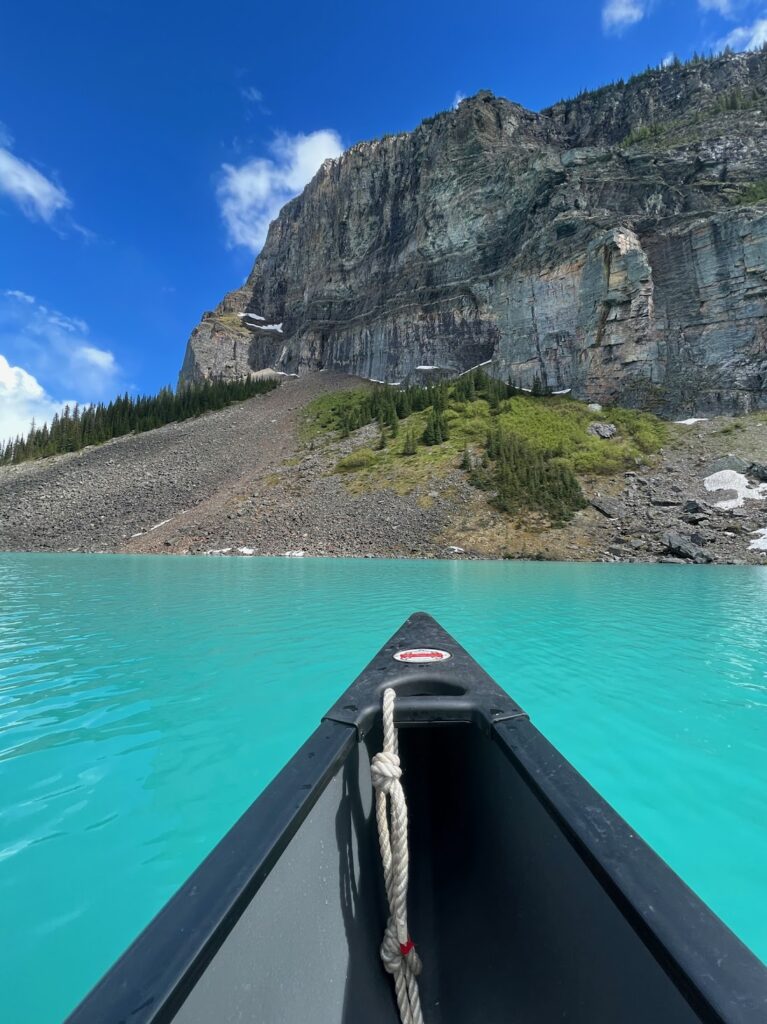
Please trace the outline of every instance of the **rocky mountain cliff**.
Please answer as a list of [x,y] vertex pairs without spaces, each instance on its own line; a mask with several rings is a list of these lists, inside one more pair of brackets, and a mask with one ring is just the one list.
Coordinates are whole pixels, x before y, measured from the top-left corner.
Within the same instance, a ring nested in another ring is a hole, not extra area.
[[390,382],[421,378],[438,368],[453,374],[487,361],[489,371],[528,387],[537,375],[555,389],[571,388],[576,397],[650,408],[666,414],[740,412],[767,406],[767,204],[767,97],[767,53],[748,53],[654,71],[535,113],[484,92],[421,124],[415,131],[357,145],[323,166],[302,194],[283,208],[246,283],[205,315],[189,341],[179,381],[183,383],[215,376],[230,378],[268,367],[288,372],[327,368]]

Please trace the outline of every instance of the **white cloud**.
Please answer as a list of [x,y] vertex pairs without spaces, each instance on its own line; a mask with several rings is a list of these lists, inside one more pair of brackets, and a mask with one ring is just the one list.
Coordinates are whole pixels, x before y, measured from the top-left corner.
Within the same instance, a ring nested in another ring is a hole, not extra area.
[[113,397],[122,371],[111,351],[93,343],[87,323],[80,319],[68,316],[38,303],[32,296],[17,290],[6,290],[0,298],[0,352],[4,353],[7,361],[23,362],[24,368],[15,367],[29,378],[23,380],[16,375],[15,391],[31,400],[30,381],[42,389],[37,398],[42,404],[40,409],[61,404],[45,393],[38,381],[48,382],[55,393],[74,394],[83,404]]
[[669,52],[663,59],[661,63],[663,67],[669,67],[675,62],[676,56],[673,52]]
[[602,9],[602,25],[605,32],[619,33],[642,20],[647,12],[647,0],[606,0]]
[[452,109],[457,109],[458,105],[467,97],[461,91],[457,91],[454,96],[452,107]]
[[117,366],[115,358],[112,352],[106,350],[102,350],[88,345],[80,346],[76,351],[76,357],[87,365],[93,366],[102,372],[109,374],[113,374],[117,372]]
[[223,164],[217,189],[217,197],[222,217],[226,226],[230,245],[244,245],[256,254],[263,245],[270,224],[284,204],[300,192],[311,179],[325,160],[339,156],[343,147],[338,133],[328,128],[305,135],[278,134],[270,146],[272,158],[254,158],[239,166]]
[[242,87],[240,91],[243,98],[252,103],[260,104],[263,100],[263,96],[262,92],[253,86]]
[[733,5],[732,0],[698,0],[699,6],[703,11],[715,11],[725,17],[730,16],[733,12]]
[[52,419],[55,413],[60,412],[66,403],[55,399],[46,393],[35,377],[19,366],[12,366],[4,356],[0,354],[0,444],[19,435],[24,436],[29,430],[32,420],[39,426]]
[[28,304],[35,304],[35,298],[27,293],[19,290],[11,289],[5,291],[4,294],[6,297],[13,298]]
[[[0,191],[13,200],[27,217],[51,223],[58,212],[71,207],[71,201],[64,190],[46,177],[29,163],[15,156],[6,145],[0,145]],[[2,141],[8,141],[6,135]]]
[[737,27],[717,43],[717,50],[728,46],[732,49],[737,51],[752,50],[760,47],[767,42],[767,18],[756,19],[752,25]]

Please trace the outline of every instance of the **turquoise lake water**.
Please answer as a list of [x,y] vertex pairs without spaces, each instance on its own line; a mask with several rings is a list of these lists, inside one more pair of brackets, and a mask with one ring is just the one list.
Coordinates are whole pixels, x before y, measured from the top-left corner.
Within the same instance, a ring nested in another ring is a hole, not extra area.
[[52,1024],[61,1020],[157,911],[317,724],[322,714],[412,610],[429,610],[520,703],[537,725],[754,951],[767,958],[767,568],[283,559],[210,559],[61,555],[0,555],[0,1018],[8,1024]]

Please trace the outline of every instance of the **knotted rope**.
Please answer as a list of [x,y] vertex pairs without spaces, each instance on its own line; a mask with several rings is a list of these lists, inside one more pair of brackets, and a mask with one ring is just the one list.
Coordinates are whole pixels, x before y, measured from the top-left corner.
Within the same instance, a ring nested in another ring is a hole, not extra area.
[[417,978],[421,971],[422,965],[408,932],[407,919],[408,857],[407,831],[408,827],[407,808],[401,782],[401,770],[398,749],[398,737],[394,722],[395,690],[387,688],[383,697],[383,720],[384,750],[373,757],[371,763],[371,777],[376,796],[376,815],[386,890],[389,908],[389,915],[380,952],[385,969],[393,975],[398,1005],[402,1024],[423,1024]]

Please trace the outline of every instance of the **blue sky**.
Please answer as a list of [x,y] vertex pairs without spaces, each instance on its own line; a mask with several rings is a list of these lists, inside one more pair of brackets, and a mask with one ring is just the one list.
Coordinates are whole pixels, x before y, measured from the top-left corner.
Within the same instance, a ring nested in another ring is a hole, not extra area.
[[285,200],[301,189],[324,159],[359,140],[406,129],[484,87],[534,109],[679,54],[731,44],[741,50],[767,40],[767,0],[548,0],[467,5],[454,0],[343,4],[234,2],[79,0],[68,3],[27,1],[4,6],[0,36],[0,438],[25,428],[33,415],[42,420],[64,401],[94,402],[126,389],[148,392],[175,381],[187,337],[201,315],[247,275],[269,220]]

